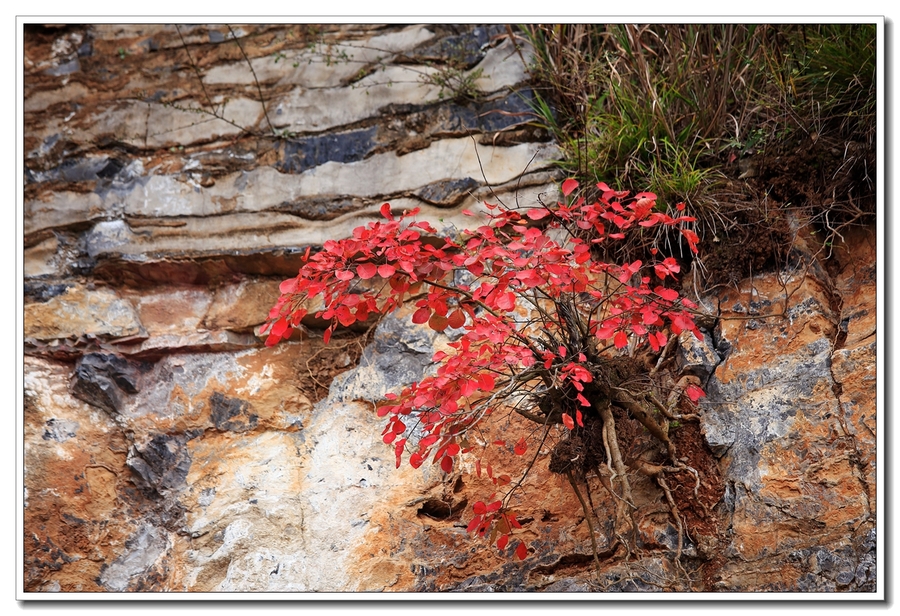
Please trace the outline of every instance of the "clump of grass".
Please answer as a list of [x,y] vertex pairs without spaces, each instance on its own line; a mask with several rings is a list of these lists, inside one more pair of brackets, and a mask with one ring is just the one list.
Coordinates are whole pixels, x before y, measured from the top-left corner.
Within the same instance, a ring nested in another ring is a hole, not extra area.
[[[826,244],[840,236],[842,228],[852,224],[871,222],[875,209],[876,69],[877,33],[875,24],[828,24],[799,26],[784,29],[784,46],[767,57],[766,69],[773,77],[773,87],[760,94],[761,105],[770,113],[766,123],[767,145],[777,147],[779,143],[794,145],[805,139],[831,165],[824,165],[821,173],[822,197],[811,205],[811,218],[827,233]],[[840,152],[839,157],[829,156],[827,152]]]
[[[733,24],[668,26],[617,24],[602,26],[573,25],[526,26],[527,37],[537,52],[532,72],[539,86],[538,116],[568,151],[568,169],[586,179],[654,190],[664,202],[690,200],[699,203],[716,181],[717,147],[730,122],[746,114],[738,92],[754,85],[756,56],[763,33],[759,27]],[[559,112],[555,118],[546,111],[555,106]]]
[[768,71],[779,77],[777,94],[781,95],[780,106],[794,110],[793,118],[797,124],[807,129],[823,129],[836,131],[842,138],[873,142],[875,134],[876,98],[876,28],[874,24],[829,24],[800,27],[786,31],[787,47],[782,56],[769,58]]
[[[733,168],[758,154],[795,146],[798,134],[844,150],[843,173],[851,171],[873,186],[875,119],[875,26],[846,24],[758,25],[749,24],[661,25],[610,24],[606,25],[523,25],[522,32],[536,52],[531,70],[536,88],[534,111],[539,123],[552,133],[566,154],[560,166],[586,184],[602,181],[621,189],[654,191],[664,209],[685,201],[689,213],[697,217],[696,232],[705,240],[726,241],[729,232],[739,226],[746,235],[747,219],[769,221],[771,216],[750,214],[750,210],[769,207],[741,194],[745,187],[750,194],[761,189],[739,181]],[[851,195],[840,205],[851,219],[858,208]],[[834,205],[830,211],[816,213],[833,229]],[[868,166],[857,174],[853,165]],[[726,169],[731,172],[732,181],[725,180]]]
[[622,189],[647,189],[656,193],[663,208],[684,201],[700,220],[698,227],[701,237],[724,226],[719,205],[712,196],[722,179],[719,169],[722,136],[729,131],[728,123],[747,115],[737,91],[753,83],[755,58],[762,33],[757,27],[732,24],[671,26],[618,24],[602,26],[577,25],[525,26],[525,33],[536,52],[532,73],[538,86],[536,114],[561,144],[566,154],[565,169],[589,183],[603,181]]

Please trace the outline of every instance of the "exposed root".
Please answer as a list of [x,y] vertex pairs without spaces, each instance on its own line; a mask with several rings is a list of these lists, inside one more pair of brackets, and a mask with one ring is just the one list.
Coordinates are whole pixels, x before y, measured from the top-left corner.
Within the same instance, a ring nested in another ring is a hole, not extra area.
[[585,521],[588,527],[590,537],[591,541],[593,558],[595,563],[596,571],[599,583],[601,579],[601,568],[599,559],[598,550],[593,524],[593,513],[592,508],[589,508],[578,487],[571,470],[565,472],[568,480],[582,507],[585,517]]
[[[649,478],[660,490],[663,500],[661,512],[667,512],[677,533],[677,544],[669,547],[676,576],[690,584],[691,578],[683,560],[686,541],[693,541],[687,525],[711,517],[709,499],[699,471],[692,466],[695,454],[689,441],[684,441],[688,448],[680,454],[675,442],[682,443],[682,437],[670,438],[670,429],[685,421],[700,421],[685,400],[685,388],[700,381],[696,376],[687,375],[680,378],[663,403],[651,383],[641,381],[642,390],[635,386],[637,382],[624,383],[620,378],[607,378],[594,396],[592,419],[572,431],[555,447],[551,456],[550,471],[565,474],[584,512],[590,536],[598,582],[602,585],[602,562],[611,557],[627,562],[638,552],[639,526],[637,518],[638,507],[632,482],[638,476]],[[591,494],[586,475],[593,471],[613,500],[615,513],[612,536],[607,537],[609,549],[599,553],[593,505],[588,503]],[[681,586],[682,582],[672,579],[669,583]],[[588,490],[586,499],[580,484]],[[642,434],[653,437],[649,443]],[[697,532],[706,532],[702,524]],[[680,506],[677,499],[686,499]],[[686,475],[693,476],[693,482]]]

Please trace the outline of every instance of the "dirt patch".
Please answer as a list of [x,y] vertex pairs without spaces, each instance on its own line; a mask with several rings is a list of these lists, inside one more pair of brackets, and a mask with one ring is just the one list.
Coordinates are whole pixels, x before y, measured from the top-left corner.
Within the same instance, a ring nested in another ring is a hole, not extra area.
[[794,238],[786,212],[775,208],[769,209],[749,204],[746,208],[727,215],[733,224],[728,230],[724,230],[711,241],[705,243],[701,254],[702,270],[708,288],[736,285],[743,279],[776,269],[786,263]]
[[777,202],[798,206],[811,206],[815,209],[829,210],[836,214],[840,213],[849,202],[854,202],[860,210],[872,214],[875,210],[875,148],[859,142],[834,140],[813,134],[799,142],[786,142],[778,145],[775,149],[767,151],[755,162],[756,174],[753,183]]
[[311,402],[315,403],[323,399],[328,395],[330,384],[336,376],[357,366],[363,351],[369,340],[369,333],[360,334],[347,332],[337,335],[326,345],[320,340],[310,338],[306,343],[310,351],[309,355],[299,358],[293,366],[298,378],[297,386],[301,393],[308,397]]
[[719,534],[718,520],[714,512],[715,505],[721,500],[724,494],[724,485],[716,461],[704,440],[699,425],[692,423],[686,423],[669,433],[683,462],[697,471],[700,479],[700,485],[695,495],[694,488],[696,482],[694,476],[685,470],[673,474],[673,479],[669,483],[689,535],[703,552],[706,547],[713,547]]

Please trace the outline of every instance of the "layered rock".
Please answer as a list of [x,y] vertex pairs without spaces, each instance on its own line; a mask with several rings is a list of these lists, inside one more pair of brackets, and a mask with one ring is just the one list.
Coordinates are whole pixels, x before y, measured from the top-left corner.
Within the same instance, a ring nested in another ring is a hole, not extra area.
[[[551,446],[541,449],[528,485],[514,495],[529,556],[521,563],[472,539],[465,531],[471,505],[497,489],[467,461],[449,475],[432,466],[395,468],[392,448],[384,445],[373,401],[422,376],[447,337],[410,324],[408,307],[368,331],[342,331],[326,347],[313,319],[289,341],[267,349],[256,334],[286,277],[295,275],[303,252],[374,218],[386,200],[398,211],[420,207],[422,216],[446,234],[473,223],[460,213],[486,200],[528,203],[555,194],[557,148],[529,125],[528,46],[515,46],[503,26],[108,26],[30,27],[25,39],[25,591],[559,591],[687,589],[711,591],[874,590],[876,462],[874,235],[867,230],[849,235],[825,266],[796,267],[752,279],[705,302],[722,308],[703,344],[684,339],[678,365],[707,383],[701,422],[680,428],[679,445],[703,477],[712,514],[685,514],[692,534],[680,573],[671,562],[674,527],[652,482],[635,480],[641,553],[629,562],[607,558],[596,580],[589,532],[568,481],[547,469]],[[592,492],[598,520],[613,519],[615,507],[594,478]],[[610,551],[613,530],[602,522],[597,551]],[[517,464],[511,446],[496,458],[497,469]]]

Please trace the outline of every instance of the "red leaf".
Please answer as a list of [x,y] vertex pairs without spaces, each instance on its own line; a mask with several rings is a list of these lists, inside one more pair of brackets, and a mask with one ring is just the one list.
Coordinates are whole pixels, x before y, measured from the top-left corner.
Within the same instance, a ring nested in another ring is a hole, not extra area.
[[441,467],[444,472],[449,473],[452,471],[453,465],[453,459],[448,456],[444,456],[441,460]]
[[692,231],[688,229],[681,229],[681,232],[685,238],[688,242],[690,248],[693,253],[697,253],[698,251],[696,244],[699,242],[699,237]]
[[429,327],[435,331],[440,332],[444,331],[448,326],[448,319],[445,317],[434,313],[428,321]]
[[481,524],[483,520],[481,515],[476,515],[469,524],[466,529],[467,532],[470,533],[474,532]]
[[570,178],[564,181],[561,188],[562,192],[564,196],[569,196],[579,185],[578,181]]
[[377,271],[380,276],[384,278],[389,278],[396,272],[396,268],[393,266],[388,264],[385,264],[378,266]]
[[395,220],[391,212],[391,207],[389,203],[384,203],[380,209],[381,215],[385,218],[389,220]]
[[573,420],[568,413],[562,413],[562,419],[563,423],[568,430],[574,430],[575,425]]
[[396,468],[400,468],[401,463],[401,459],[402,453],[406,443],[406,439],[401,439],[395,443],[395,448]]
[[583,420],[583,416],[581,411],[577,409],[576,410],[576,422],[580,427],[584,427]]
[[507,546],[509,539],[509,535],[504,533],[497,541],[497,548],[500,550],[504,550]]
[[423,307],[418,310],[414,313],[412,318],[412,322],[416,324],[422,324],[427,322],[431,316],[431,309],[427,307]]
[[480,261],[476,260],[471,263],[467,263],[466,266],[467,268],[473,275],[478,276],[482,275],[484,271],[484,265]]
[[627,336],[624,332],[620,331],[615,334],[614,340],[614,344],[616,348],[620,349],[625,348],[628,344],[628,340]]
[[280,338],[283,337],[288,328],[288,323],[286,318],[283,317],[276,321],[272,328],[271,333],[272,334]]
[[515,295],[510,292],[499,295],[496,303],[498,308],[508,311],[512,310],[515,306]]
[[515,516],[511,511],[506,514],[507,519],[512,527],[520,529],[522,528],[521,524],[517,520]]
[[526,211],[526,215],[529,219],[537,221],[544,218],[550,214],[549,210],[542,208],[531,208]]
[[480,390],[488,392],[493,390],[495,385],[495,381],[493,376],[488,373],[481,373],[478,378],[478,385]]
[[521,560],[525,560],[528,554],[526,545],[521,541],[515,551],[517,557]]
[[375,276],[377,272],[377,266],[371,263],[361,263],[357,268],[357,274],[361,279],[366,280],[371,278]]
[[448,326],[454,329],[464,326],[466,320],[465,315],[462,310],[456,308],[448,317]]
[[514,447],[514,453],[517,455],[523,455],[527,450],[527,443],[523,437],[518,441]]
[[473,510],[476,515],[483,515],[487,510],[485,503],[482,501],[477,501],[473,506]]
[[668,301],[674,301],[678,299],[678,292],[673,289],[669,289],[661,287],[655,287],[654,292],[662,298]]
[[279,288],[281,293],[285,294],[294,293],[296,290],[298,280],[296,277],[284,281],[280,284]]
[[689,386],[685,388],[684,392],[692,402],[697,403],[700,398],[706,396],[705,392],[701,388],[694,384],[690,384]]
[[355,323],[356,319],[355,315],[353,314],[347,306],[343,305],[337,308],[336,312],[336,316],[340,324],[347,327]]
[[353,272],[346,270],[340,270],[335,273],[335,277],[339,280],[343,281],[347,281],[352,280],[354,276]]

